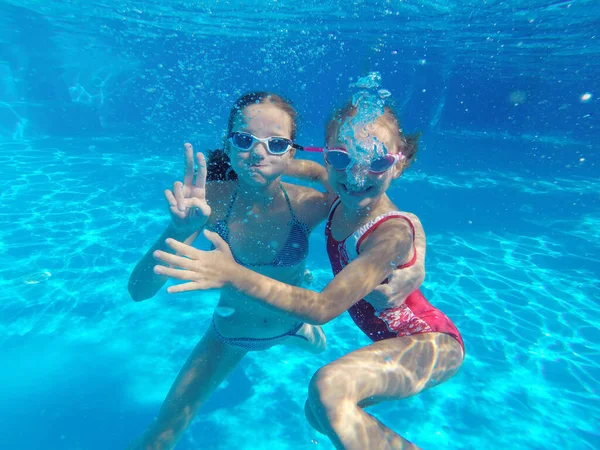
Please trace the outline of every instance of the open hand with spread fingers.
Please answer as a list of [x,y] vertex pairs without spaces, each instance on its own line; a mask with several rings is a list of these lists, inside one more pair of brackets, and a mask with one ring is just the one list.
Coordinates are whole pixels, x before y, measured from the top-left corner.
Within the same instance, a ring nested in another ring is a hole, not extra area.
[[167,245],[175,251],[178,255],[158,250],[153,253],[155,258],[171,266],[156,265],[154,269],[155,273],[179,280],[188,281],[187,283],[171,286],[166,290],[170,293],[176,293],[197,290],[219,289],[228,281],[228,276],[237,264],[234,259],[227,243],[216,233],[204,229],[204,236],[215,245],[215,250],[209,251],[203,251],[186,244],[170,238],[166,240]]

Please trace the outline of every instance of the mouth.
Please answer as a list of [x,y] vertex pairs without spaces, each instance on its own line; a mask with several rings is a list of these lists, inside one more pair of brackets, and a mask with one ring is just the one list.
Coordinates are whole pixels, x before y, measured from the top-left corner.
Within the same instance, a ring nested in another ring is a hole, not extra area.
[[349,185],[341,183],[340,185],[345,193],[351,196],[362,196],[368,194],[373,188],[373,186],[364,187],[360,187],[352,185]]

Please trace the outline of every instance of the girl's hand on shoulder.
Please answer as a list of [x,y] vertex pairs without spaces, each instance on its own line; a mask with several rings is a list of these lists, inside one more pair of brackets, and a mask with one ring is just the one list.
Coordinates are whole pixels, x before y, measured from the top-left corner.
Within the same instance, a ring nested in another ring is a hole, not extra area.
[[416,252],[416,260],[411,266],[404,268],[394,270],[387,280],[389,282],[380,285],[373,291],[364,298],[378,311],[399,306],[404,303],[409,295],[420,288],[425,278],[426,273],[425,266],[426,244],[426,237],[421,223],[416,215],[405,213],[411,220],[414,227],[414,246],[413,251]]

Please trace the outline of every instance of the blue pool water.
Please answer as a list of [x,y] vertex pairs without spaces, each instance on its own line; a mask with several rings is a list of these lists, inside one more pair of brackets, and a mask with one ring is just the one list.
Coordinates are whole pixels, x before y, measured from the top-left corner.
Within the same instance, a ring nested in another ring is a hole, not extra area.
[[[261,87],[291,96],[300,114],[299,140],[303,144],[321,144],[325,117],[350,94],[349,84],[372,69],[382,73],[384,87],[392,92],[406,131],[423,130],[420,158],[390,191],[398,207],[420,216],[428,236],[427,275],[422,292],[454,321],[464,336],[467,357],[455,378],[412,399],[381,404],[370,410],[386,424],[424,449],[600,449],[600,202],[600,172],[598,168],[600,49],[597,27],[600,10],[596,1],[440,1],[270,2],[69,1],[0,2],[0,448],[10,450],[79,450],[122,449],[151,422],[179,369],[209,323],[217,293],[168,295],[163,291],[147,302],[132,303],[126,289],[129,272],[169,221],[161,193],[181,175],[181,144],[190,139],[198,149],[218,148],[231,103],[242,92]],[[331,443],[307,425],[303,411],[307,383],[318,368],[367,342],[346,314],[325,326],[330,349],[316,357],[278,347],[250,355],[199,413],[177,449],[333,449]],[[308,266],[315,273],[314,289],[321,289],[331,278],[322,227],[312,235]]]

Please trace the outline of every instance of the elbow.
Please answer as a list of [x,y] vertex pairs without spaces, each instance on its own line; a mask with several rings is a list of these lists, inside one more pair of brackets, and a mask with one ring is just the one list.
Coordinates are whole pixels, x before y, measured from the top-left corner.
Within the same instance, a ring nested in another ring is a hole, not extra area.
[[325,315],[320,312],[314,311],[306,313],[297,315],[296,317],[304,322],[304,323],[315,326],[321,326],[327,323],[330,319]]
[[309,317],[305,322],[311,325],[318,326],[322,326],[328,322],[328,320],[324,318],[318,317]]
[[305,318],[306,323],[308,323],[312,325],[321,326],[326,324],[343,313],[346,309],[341,307],[339,303],[325,295],[322,292],[319,297],[319,301],[320,307],[314,309]]
[[322,311],[322,312],[311,316],[307,318],[306,322],[312,325],[321,326],[326,324],[338,316],[338,314],[334,314],[330,311]]
[[131,289],[129,289],[129,293],[131,298],[134,302],[140,302],[146,300],[150,297],[139,292],[135,290]]
[[128,284],[128,291],[131,298],[134,302],[140,302],[148,299],[153,296],[146,292],[138,287],[136,282],[130,280]]

